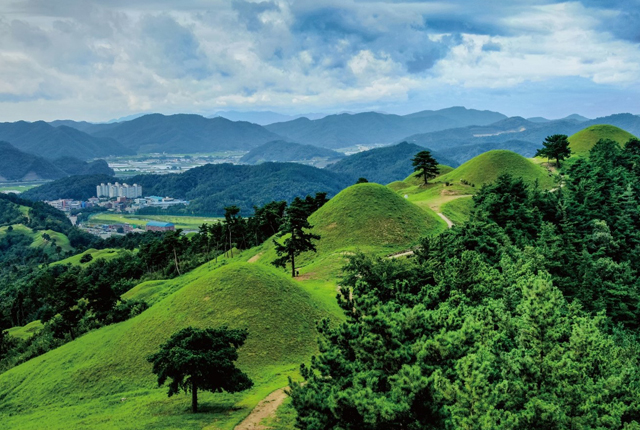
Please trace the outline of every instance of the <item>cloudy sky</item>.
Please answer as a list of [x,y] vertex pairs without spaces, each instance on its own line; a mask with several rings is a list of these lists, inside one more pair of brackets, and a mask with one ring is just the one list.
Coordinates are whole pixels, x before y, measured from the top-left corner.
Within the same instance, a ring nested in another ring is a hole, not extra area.
[[102,121],[142,112],[210,114],[220,110],[272,110],[285,113],[326,112],[374,110],[397,113],[456,106],[496,110],[508,115],[560,117],[573,113],[594,117],[621,112],[640,114],[640,0],[585,0],[576,2],[465,0],[448,1],[288,0],[258,1],[232,0],[0,0],[0,121],[73,118],[79,120]]

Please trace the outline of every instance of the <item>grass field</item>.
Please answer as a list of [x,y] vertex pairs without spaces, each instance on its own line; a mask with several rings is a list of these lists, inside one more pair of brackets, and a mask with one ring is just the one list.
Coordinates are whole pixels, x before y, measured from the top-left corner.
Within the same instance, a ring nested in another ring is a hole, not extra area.
[[[99,250],[91,248],[81,253],[53,263],[51,264],[53,265],[70,264],[84,266],[88,265],[97,260],[100,259],[108,260],[113,259],[129,251],[124,250],[120,249],[110,249],[110,248]],[[81,263],[80,260],[86,254],[90,254],[94,258],[89,262]]]
[[[315,324],[318,319],[331,314],[298,284],[279,271],[260,264],[231,263],[218,268],[207,268],[207,264],[182,277],[183,285],[136,318],[91,332],[72,342],[0,375],[0,409],[4,429],[40,429],[45,421],[47,428],[137,429],[142,428],[174,429],[231,429],[268,393],[287,384],[287,376],[296,375],[299,363],[308,360],[317,349],[315,338]],[[145,358],[174,332],[185,326],[218,326],[223,324],[248,329],[250,334],[246,344],[240,351],[239,367],[248,373],[257,385],[249,391],[232,395],[203,393],[200,397],[203,413],[194,415],[189,412],[190,397],[182,394],[167,399],[166,388],[156,388],[155,379]]]
[[131,215],[111,213],[99,213],[90,218],[89,223],[102,224],[107,224],[126,223],[141,226],[145,226],[148,221],[157,221],[174,223],[177,229],[190,230],[197,230],[204,223],[209,224],[219,222],[221,218],[207,217],[185,216],[163,215]]
[[15,183],[17,184],[11,183],[0,183],[0,192],[16,192],[21,193],[26,191],[37,186],[42,185],[43,181],[39,183]]
[[[12,225],[14,232],[18,232],[31,237],[33,241],[30,246],[33,247],[39,247],[43,248],[51,245],[52,241],[56,240],[56,245],[61,247],[62,251],[65,252],[71,250],[72,248],[66,235],[52,230],[41,230],[35,231],[21,224]],[[8,226],[0,227],[0,238],[7,233]],[[51,241],[47,241],[42,237],[43,233],[47,233],[50,237]]]
[[24,340],[30,338],[33,334],[41,329],[43,325],[40,320],[36,320],[29,323],[24,326],[18,327],[13,327],[7,330],[8,334],[19,339]]
[[625,144],[631,139],[636,137],[624,130],[611,125],[593,125],[578,132],[568,138],[573,155],[583,156],[588,154],[592,147],[601,139],[609,139],[617,142],[621,145]]

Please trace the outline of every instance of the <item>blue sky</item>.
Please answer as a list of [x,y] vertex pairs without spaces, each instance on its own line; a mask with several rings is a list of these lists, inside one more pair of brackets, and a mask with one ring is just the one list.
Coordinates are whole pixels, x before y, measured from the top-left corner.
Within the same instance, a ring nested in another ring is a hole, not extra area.
[[301,1],[187,0],[115,0],[103,1],[71,0],[4,0],[0,6],[0,121],[70,119],[97,121],[143,112],[210,114],[220,110],[272,110],[288,114],[371,110],[398,113],[457,106],[500,111],[508,115],[560,117],[573,113],[594,117],[621,112],[640,114],[640,0],[555,2],[549,1],[404,1],[326,0]]

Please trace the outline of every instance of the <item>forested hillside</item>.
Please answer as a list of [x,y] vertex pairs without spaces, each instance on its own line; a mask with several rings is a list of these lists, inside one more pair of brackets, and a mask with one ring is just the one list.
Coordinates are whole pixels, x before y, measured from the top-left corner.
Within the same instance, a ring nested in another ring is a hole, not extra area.
[[20,151],[12,145],[7,142],[0,141],[0,180],[4,181],[27,180],[56,179],[71,175],[104,174],[109,175],[113,175],[113,171],[104,160],[97,160],[90,162],[85,162],[73,157],[66,157],[50,160],[31,154]]
[[252,164],[256,164],[264,162],[309,162],[315,160],[322,159],[328,162],[338,160],[345,157],[344,154],[324,148],[283,141],[272,141],[251,150],[240,159],[240,163]]
[[[365,178],[369,181],[384,184],[403,179],[410,175],[413,171],[412,160],[417,153],[426,149],[417,145],[404,142],[399,144],[391,146],[373,149],[351,155],[327,167],[327,170],[347,176],[354,182],[361,177]],[[438,153],[433,154],[439,164],[448,165],[455,167],[458,163],[446,157],[442,156]]]
[[49,159],[54,159],[62,157],[72,157],[84,160],[112,155],[128,155],[136,153],[126,148],[118,142],[112,139],[92,136],[73,128],[65,126],[54,127],[42,121],[32,122],[19,121],[14,123],[0,123],[0,141],[5,141],[22,151]]
[[292,397],[297,429],[335,429],[347,421],[356,429],[418,428],[423,429],[458,428],[637,428],[640,423],[640,390],[635,382],[640,376],[638,325],[640,318],[639,252],[640,236],[640,177],[635,167],[640,161],[640,142],[632,141],[622,150],[616,141],[601,140],[593,148],[588,159],[578,159],[565,173],[564,186],[548,192],[521,179],[505,174],[476,194],[470,222],[437,236],[425,238],[415,258],[401,261],[358,255],[351,257],[342,283],[348,292],[339,299],[347,321],[339,327],[320,325],[322,353],[309,367],[301,367],[304,383],[293,384]]
[[165,116],[160,114],[151,114],[129,121],[112,124],[99,125],[88,130],[95,137],[115,139],[130,150],[140,153],[158,152],[179,153],[202,153],[220,151],[243,150],[249,150],[267,142],[280,139],[278,135],[270,132],[258,125],[246,122],[233,122],[221,117],[211,118],[205,118],[199,115],[192,115],[182,114]]

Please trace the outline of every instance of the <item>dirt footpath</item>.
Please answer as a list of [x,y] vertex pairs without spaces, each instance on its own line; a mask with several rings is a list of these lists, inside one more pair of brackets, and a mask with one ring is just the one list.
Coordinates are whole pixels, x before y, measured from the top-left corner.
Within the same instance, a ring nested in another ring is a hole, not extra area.
[[273,416],[278,408],[286,398],[285,388],[282,388],[273,392],[263,399],[241,423],[235,427],[235,430],[265,430],[269,428],[260,424],[264,419]]

